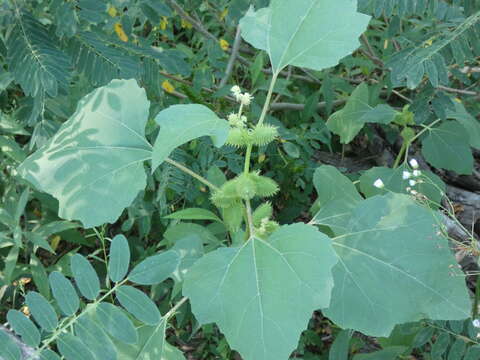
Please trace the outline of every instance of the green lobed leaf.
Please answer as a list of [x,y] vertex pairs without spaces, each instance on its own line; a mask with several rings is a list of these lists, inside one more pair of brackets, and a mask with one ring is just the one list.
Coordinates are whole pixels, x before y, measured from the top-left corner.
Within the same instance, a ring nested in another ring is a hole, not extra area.
[[313,182],[318,195],[318,198],[315,204],[319,208],[312,221],[316,224],[328,226],[337,234],[342,234],[345,230],[345,224],[348,220],[351,211],[362,199],[352,182],[342,174],[334,166],[324,165],[316,169],[313,178]]
[[198,224],[190,223],[180,223],[168,228],[166,232],[164,233],[164,237],[170,245],[174,245],[178,241],[182,239],[197,239],[203,244],[207,244],[211,248],[216,248],[221,245],[219,241],[215,235],[206,227],[202,226]]
[[112,240],[110,247],[109,259],[108,268],[108,272],[110,279],[114,282],[118,282],[124,279],[125,275],[127,274],[130,262],[130,250],[129,246],[128,241],[125,236],[120,234],[115,236]]
[[31,291],[26,294],[25,301],[33,317],[40,327],[49,332],[53,332],[56,328],[58,324],[57,314],[54,309],[50,304],[43,296],[36,292]]
[[22,354],[18,346],[15,342],[4,330],[0,330],[0,346],[1,352],[0,354],[4,360],[21,360],[22,358]]
[[152,171],[154,171],[170,154],[174,149],[190,141],[203,136],[210,136],[215,146],[220,147],[225,144],[230,127],[227,121],[218,117],[214,112],[205,106],[197,104],[190,104],[188,105],[174,105],[160,112],[155,119],[160,128],[153,150],[152,161]]
[[124,285],[119,287],[115,292],[118,300],[125,309],[139,320],[149,325],[157,325],[161,320],[161,315],[155,303],[146,295],[141,291],[133,287]]
[[185,237],[177,240],[175,244],[171,250],[177,252],[180,259],[180,262],[177,268],[173,273],[173,277],[177,282],[181,282],[192,265],[200,258],[204,255],[203,243],[201,239],[197,237]]
[[84,315],[76,321],[75,326],[74,326],[76,335],[88,348],[97,359],[108,360],[117,360],[117,352],[115,346],[110,338],[105,333],[101,326],[86,315]]
[[100,282],[97,274],[93,267],[90,263],[86,258],[79,254],[75,254],[70,258],[71,269],[78,288],[83,296],[89,300],[95,300],[100,292]]
[[138,344],[127,346],[119,346],[119,352],[120,358],[135,360],[155,360],[159,359],[164,360],[184,360],[185,358],[180,350],[179,350],[168,343],[165,338],[166,323],[166,319],[162,319],[158,325],[154,326],[143,326],[139,328],[139,340]]
[[[421,322],[409,322],[411,323],[400,324],[395,326],[393,330],[388,337],[383,337],[377,338],[379,345],[383,348],[394,346],[405,346],[411,349],[419,347],[418,340],[422,340],[426,338],[425,342],[421,346],[427,342],[431,340],[432,335],[426,334],[423,332],[425,328]],[[431,336],[427,338],[428,335]]]
[[40,333],[38,329],[32,321],[21,312],[13,309],[8,311],[7,316],[7,320],[9,324],[18,336],[19,335],[24,343],[32,347],[37,347],[40,342]]
[[140,285],[152,285],[160,283],[172,275],[173,272],[177,269],[180,262],[179,254],[175,251],[169,250],[171,251],[165,251],[159,254],[147,258],[137,265],[131,272],[128,277],[129,280]]
[[114,338],[128,344],[133,344],[137,343],[138,339],[137,331],[129,317],[118,307],[109,303],[101,302],[96,308],[96,314],[104,329]]
[[465,109],[464,105],[454,100],[455,109],[453,110],[447,108],[446,111],[447,118],[457,120],[467,131],[469,139],[470,146],[480,150],[480,121],[474,117]]
[[92,353],[88,347],[77,337],[69,333],[64,333],[58,337],[57,341],[57,345],[60,353],[64,356],[66,360],[96,360],[95,356]]
[[168,219],[187,220],[209,220],[213,221],[222,222],[220,218],[212,212],[206,209],[200,208],[189,208],[187,209],[183,209],[164,217],[164,218]]
[[360,331],[366,335],[379,336],[388,336],[396,324],[417,321],[425,318],[455,320],[469,318],[471,305],[470,300],[461,271],[457,268],[455,258],[450,251],[448,241],[441,235],[439,221],[431,210],[419,205],[408,196],[391,193],[386,195],[373,197],[359,203],[352,211],[346,226],[347,232],[333,239],[333,244],[340,261],[333,271],[335,284],[330,307],[324,310],[324,314],[340,326]]
[[345,144],[350,142],[360,131],[366,123],[376,123],[387,124],[394,120],[397,113],[394,109],[389,106],[384,104],[373,107],[369,105],[369,91],[366,83],[362,83],[353,91],[344,108],[331,115],[327,122],[328,129],[334,133],[340,136],[341,143]]
[[57,271],[53,271],[49,276],[49,280],[53,295],[56,300],[58,305],[60,309],[65,315],[70,316],[76,313],[79,309],[80,301],[75,289],[72,284],[64,275]]
[[311,226],[304,224],[285,225],[272,234],[267,241],[256,238],[252,238],[239,248],[221,248],[209,253],[196,262],[187,273],[183,288],[183,294],[189,298],[194,315],[201,324],[215,322],[225,335],[232,349],[238,350],[244,360],[287,359],[292,351],[296,348],[300,334],[306,328],[313,311],[330,302],[330,292],[333,285],[330,272],[337,260],[329,238]]
[[146,177],[143,162],[151,157],[151,146],[146,140],[144,134],[145,125],[148,118],[149,104],[144,90],[139,87],[135,80],[114,80],[107,85],[97,89],[87,95],[78,103],[77,110],[50,140],[47,144],[25,160],[18,169],[19,174],[38,189],[54,196],[59,202],[59,216],[69,220],[80,220],[86,228],[97,226],[108,222],[112,223],[116,221],[124,209],[132,203],[139,191],[145,189]]
[[459,123],[455,121],[448,121],[443,123],[438,127],[431,129],[428,136],[422,141],[422,153],[426,160],[434,167],[454,171],[460,174],[471,174],[473,169],[474,161],[469,144],[465,140],[469,138],[469,135],[464,127]]
[[353,331],[346,329],[340,332],[336,337],[330,348],[329,353],[329,360],[348,360],[349,350],[349,346],[351,338]]
[[[358,38],[366,29],[371,17],[357,12],[357,1],[347,0],[297,0],[294,5],[288,0],[272,0],[269,7],[255,11],[251,8],[240,22],[242,37],[254,47],[267,51],[270,57],[274,73],[279,73],[287,64],[317,70],[321,70],[338,64],[339,60],[353,52],[360,45]],[[342,22],[337,21],[340,13],[342,17]]]

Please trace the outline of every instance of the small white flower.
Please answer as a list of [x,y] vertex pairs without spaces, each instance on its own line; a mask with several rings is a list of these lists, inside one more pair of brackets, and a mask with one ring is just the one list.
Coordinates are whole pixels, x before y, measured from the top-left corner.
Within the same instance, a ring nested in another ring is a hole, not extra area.
[[241,128],[245,126],[247,120],[246,116],[239,116],[238,114],[232,113],[228,115],[228,119],[229,123],[232,127],[239,127]]
[[409,185],[413,187],[414,186],[418,183],[414,180],[409,180]]
[[239,101],[245,106],[251,105],[250,104],[253,99],[253,96],[248,93],[247,93],[240,94],[239,99]]
[[228,116],[228,121],[231,123],[236,122],[238,118],[238,115],[234,113],[230,113]]
[[409,162],[412,168],[414,169],[418,169],[419,167],[419,165],[416,159],[411,159]]
[[480,321],[479,319],[475,319],[472,321],[472,325],[477,328],[480,328]]
[[419,170],[414,170],[413,172],[413,176],[416,177],[422,176],[421,175],[421,171]]
[[412,195],[416,195],[419,193],[417,191],[413,190],[411,190],[410,193]]
[[373,184],[375,187],[380,189],[384,188],[385,185],[384,184],[382,180],[381,179],[377,179]]
[[409,192],[411,191],[411,187],[406,187],[406,191]]
[[241,102],[241,95],[242,97],[241,88],[237,85],[236,85],[231,88],[231,91],[235,98],[237,102]]
[[232,87],[231,90],[231,91],[233,95],[236,95],[241,93],[241,88],[237,85],[236,85]]
[[408,171],[403,171],[402,176],[403,179],[405,180],[409,179],[412,175],[413,174]]

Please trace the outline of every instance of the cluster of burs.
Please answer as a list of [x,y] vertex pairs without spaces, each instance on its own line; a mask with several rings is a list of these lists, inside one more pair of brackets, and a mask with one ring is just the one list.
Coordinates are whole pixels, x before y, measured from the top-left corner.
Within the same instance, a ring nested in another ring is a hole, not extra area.
[[[279,188],[278,184],[273,180],[267,177],[260,175],[259,171],[249,171],[247,166],[247,170],[236,177],[226,182],[218,189],[213,192],[211,199],[214,204],[225,212],[236,212],[240,210],[244,211],[243,201],[249,201],[255,198],[267,198],[273,196],[278,192]],[[231,127],[228,135],[227,144],[239,148],[247,148],[247,154],[249,154],[253,146],[266,146],[278,137],[278,133],[277,128],[271,125],[260,123],[253,125],[248,123],[246,116],[242,115],[243,108],[250,104],[252,97],[249,93],[241,93],[239,86],[233,86],[232,92],[236,99],[241,104],[238,113],[229,114],[228,120]],[[271,204],[267,202],[260,205],[252,214],[252,218],[255,229],[255,236],[262,237],[266,237],[278,227],[277,223],[271,220],[273,210]]]

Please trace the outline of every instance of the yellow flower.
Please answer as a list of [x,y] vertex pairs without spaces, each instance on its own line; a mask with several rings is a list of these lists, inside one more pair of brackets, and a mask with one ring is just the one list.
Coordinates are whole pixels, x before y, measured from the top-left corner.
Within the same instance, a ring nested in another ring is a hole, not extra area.
[[220,17],[220,21],[223,21],[226,17],[227,16],[229,11],[228,8],[226,8],[221,12]]
[[167,80],[163,81],[161,87],[168,93],[173,93],[175,90],[174,86]]
[[123,29],[123,27],[121,23],[117,23],[115,24],[114,25],[114,30],[118,37],[121,41],[126,42],[128,41],[128,37]]
[[164,16],[163,16],[161,20],[160,25],[161,30],[166,30],[167,26],[169,22],[168,23],[168,18]]
[[181,21],[181,26],[182,28],[191,29],[193,27],[192,24],[182,18]]
[[229,48],[229,43],[224,39],[220,39],[219,42],[221,48],[225,51],[227,51]]
[[22,307],[21,310],[22,313],[27,316],[30,316],[30,312],[29,307],[25,305],[25,306]]
[[108,13],[111,17],[115,17],[117,15],[117,11],[115,7],[111,6],[110,6],[107,11]]
[[57,235],[55,235],[51,240],[50,245],[55,252],[61,240],[61,237]]

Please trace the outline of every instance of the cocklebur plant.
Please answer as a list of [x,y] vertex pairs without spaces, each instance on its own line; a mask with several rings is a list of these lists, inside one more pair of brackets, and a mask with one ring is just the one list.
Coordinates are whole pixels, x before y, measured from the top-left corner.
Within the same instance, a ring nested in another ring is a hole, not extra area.
[[[467,290],[445,238],[439,230],[439,219],[432,210],[419,204],[409,196],[392,192],[372,195],[360,186],[363,196],[349,179],[332,166],[320,166],[314,173],[314,184],[318,194],[316,214],[310,222],[281,225],[275,222],[269,198],[280,191],[275,181],[262,175],[260,166],[252,166],[252,149],[272,143],[278,136],[276,128],[265,122],[277,78],[286,66],[299,66],[319,71],[335,65],[359,46],[358,38],[365,30],[371,18],[357,12],[357,1],[347,0],[272,0],[270,6],[256,11],[251,8],[240,23],[243,38],[253,46],[268,53],[272,68],[272,79],[260,117],[251,120],[242,113],[253,98],[237,86],[231,88],[240,108],[225,120],[203,105],[175,105],[161,111],[155,118],[159,130],[153,147],[144,135],[150,104],[136,80],[115,80],[84,97],[79,103],[76,111],[45,146],[26,159],[18,169],[19,174],[39,190],[49,193],[59,200],[59,217],[81,221],[86,229],[115,221],[146,185],[145,162],[150,161],[153,173],[164,161],[191,175],[211,189],[211,202],[218,208],[221,217],[207,211],[178,213],[176,219],[208,219],[222,223],[229,232],[229,239],[222,239],[184,271],[181,303],[189,300],[194,317],[202,324],[215,323],[225,335],[228,342],[246,360],[287,359],[297,345],[300,334],[306,328],[313,311],[320,310],[338,326],[376,336],[387,336],[395,325],[426,318],[448,320],[469,318],[471,305]],[[244,171],[220,187],[168,157],[175,148],[203,136],[209,136],[215,146],[230,145],[245,153]],[[66,359],[77,359],[85,344],[80,336]],[[165,329],[165,322],[152,307],[151,325]],[[355,112],[349,110],[336,117],[335,123],[342,128],[345,116]],[[163,345],[163,336],[146,341],[153,347]],[[136,295],[141,292],[130,286],[125,298]],[[148,277],[155,268],[144,266],[141,273]],[[163,259],[157,259],[150,266],[164,266]],[[377,112],[397,115],[383,106]],[[121,357],[118,349],[110,353],[112,359]],[[164,353],[166,359],[177,359],[178,355]],[[123,281],[136,282],[132,274]],[[82,331],[82,326],[72,329],[75,334]],[[171,249],[154,256],[166,256]],[[117,291],[117,284],[105,294]]]

